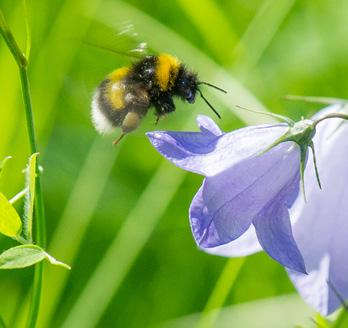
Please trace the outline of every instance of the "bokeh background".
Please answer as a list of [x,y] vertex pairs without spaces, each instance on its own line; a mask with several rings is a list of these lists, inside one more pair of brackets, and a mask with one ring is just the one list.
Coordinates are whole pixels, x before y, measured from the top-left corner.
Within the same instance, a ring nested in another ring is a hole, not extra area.
[[[28,0],[28,12],[32,41],[30,73],[35,120],[41,154],[48,237],[48,249],[52,255],[72,266],[71,272],[46,264],[39,327],[293,327],[297,325],[313,327],[316,314],[300,299],[282,267],[263,253],[240,259],[231,260],[206,254],[197,249],[192,237],[188,221],[188,206],[202,180],[200,176],[185,173],[162,159],[150,144],[144,134],[157,128],[165,130],[196,130],[195,116],[200,113],[215,116],[199,98],[194,106],[177,102],[177,111],[155,126],[153,112],[149,113],[140,128],[126,138],[115,148],[111,146],[112,137],[98,136],[90,123],[90,105],[92,92],[106,74],[118,67],[130,63],[130,59],[87,45],[93,43],[124,50],[137,42],[147,42],[151,53],[166,52],[176,55],[198,72],[201,79],[217,84],[228,91],[227,96],[207,88],[206,95],[224,117],[219,123],[225,131],[251,124],[267,122],[266,117],[235,110],[235,104],[255,109],[266,109],[298,119],[313,114],[319,106],[281,100],[287,94],[348,97],[348,26],[347,22],[348,2],[344,0],[262,0],[220,0],[165,1],[135,0]],[[18,72],[14,61],[1,39],[0,44],[0,158],[12,155],[0,184],[0,190],[10,197],[24,187],[23,171],[29,154],[26,128]],[[33,270],[29,269],[0,272],[0,314],[9,327],[24,327]],[[0,5],[23,49],[26,43],[23,4],[18,0],[0,0]],[[16,244],[5,237],[0,237],[0,250]],[[121,43],[118,34],[126,27],[133,27]],[[217,304],[214,318],[206,313]]]

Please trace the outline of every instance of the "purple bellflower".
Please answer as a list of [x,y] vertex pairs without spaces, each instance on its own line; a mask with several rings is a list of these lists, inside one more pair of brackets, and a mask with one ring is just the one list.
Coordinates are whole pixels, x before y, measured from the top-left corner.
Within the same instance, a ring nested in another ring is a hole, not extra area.
[[[324,122],[318,126],[314,141],[317,152],[316,156],[322,183],[322,190],[318,189],[316,183],[315,172],[311,166],[307,167],[305,177],[307,204],[300,196],[296,201],[290,211],[293,222],[293,232],[299,248],[303,256],[308,274],[306,275],[291,270],[287,270],[290,277],[303,299],[312,307],[324,315],[330,314],[342,305],[343,301],[348,299],[348,169],[348,124],[337,119],[333,119]],[[330,113],[342,111],[342,105],[334,105],[320,112],[319,117]]]
[[256,234],[259,243],[268,254],[287,268],[304,273],[306,272],[303,258],[293,238],[288,209],[297,197],[299,190],[301,154],[301,147],[290,139],[297,136],[299,140],[303,137],[305,142],[310,141],[313,131],[310,121],[301,121],[290,128],[288,124],[264,125],[244,128],[230,133],[223,133],[211,119],[205,116],[199,116],[197,120],[201,132],[152,132],[147,134],[151,142],[161,154],[183,169],[205,175],[205,180],[192,202],[190,209],[190,223],[195,240],[199,247],[223,255],[226,251],[225,247],[218,249],[223,245],[225,246],[245,235]]
[[[316,166],[313,140],[318,122],[333,116],[347,119],[347,115],[330,113],[312,120],[303,120],[296,123],[286,118],[286,123],[248,127],[224,134],[208,116],[198,116],[197,122],[201,132],[181,132],[159,131],[146,133],[152,144],[162,155],[179,167],[205,176],[203,183],[192,201],[189,212],[191,227],[195,240],[199,247],[209,253],[231,257],[248,255],[263,249],[273,258],[286,267],[292,280],[305,300],[311,305],[325,314],[338,307],[337,297],[330,310],[323,309],[328,306],[328,300],[315,301],[310,298],[316,298],[329,277],[330,260],[327,256],[329,242],[319,249],[315,243],[312,247],[307,247],[307,240],[311,238],[321,245],[321,234],[326,234],[323,230],[333,226],[328,221],[328,211],[319,209],[314,197],[321,195],[319,175]],[[312,149],[310,170],[306,176],[311,203],[306,203],[304,193],[300,193],[300,180],[304,182],[304,170],[307,160],[308,147]],[[341,280],[347,280],[342,276],[330,280],[342,292],[348,293],[348,284],[341,290]],[[320,213],[322,217],[320,225],[314,228],[318,235],[313,238],[313,228],[316,224],[316,216]],[[334,123],[326,122],[320,128],[321,132]],[[323,169],[323,177],[327,183],[329,172]],[[342,244],[345,240],[342,233],[336,242]],[[320,148],[320,164],[323,160],[321,144],[317,143]],[[295,218],[290,222],[289,208]],[[304,211],[308,212],[309,219],[303,218]],[[339,165],[339,156],[333,162]],[[348,260],[344,264],[348,273]],[[337,200],[342,198],[336,192]],[[329,236],[335,235],[330,229]],[[315,140],[322,138],[322,133]],[[327,286],[326,293],[331,293]],[[348,230],[348,219],[345,226]],[[315,260],[311,252],[316,254]],[[328,235],[324,239],[330,240]],[[322,271],[324,264],[326,271]],[[336,126],[338,120],[334,119]]]

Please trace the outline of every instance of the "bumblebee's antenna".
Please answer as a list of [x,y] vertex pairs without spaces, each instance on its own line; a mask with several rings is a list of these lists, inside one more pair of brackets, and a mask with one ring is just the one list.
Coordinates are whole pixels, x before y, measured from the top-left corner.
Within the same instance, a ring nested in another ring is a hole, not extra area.
[[218,117],[220,120],[221,118],[221,116],[220,115],[210,103],[204,96],[200,89],[198,87],[197,89],[199,93],[202,98],[206,103]]
[[210,83],[202,81],[200,81],[199,80],[198,85],[200,84],[204,84],[211,87],[216,89],[224,93],[227,93],[227,91]]

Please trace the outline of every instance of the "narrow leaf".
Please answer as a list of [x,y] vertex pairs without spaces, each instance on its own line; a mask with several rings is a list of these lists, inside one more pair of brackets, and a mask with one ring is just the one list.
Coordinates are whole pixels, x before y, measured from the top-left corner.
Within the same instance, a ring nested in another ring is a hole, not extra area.
[[4,158],[0,163],[0,177],[1,175],[3,170],[8,160],[12,158],[11,156],[8,156]]
[[0,233],[10,237],[15,237],[20,234],[20,233],[22,229],[22,223],[20,218],[18,214],[14,208],[5,196],[1,193],[0,194]]
[[52,264],[65,267],[65,268],[70,269],[69,266],[57,260],[47,253],[40,247],[36,245],[30,244],[25,244],[27,245],[22,245],[11,248],[3,252],[0,256],[0,269],[15,269],[28,267],[33,265],[46,259]]
[[27,190],[25,200],[23,233],[27,240],[32,241],[32,227],[33,215],[35,195],[36,172],[37,164],[37,159],[38,153],[35,153],[30,156],[27,168],[26,169],[26,188]]

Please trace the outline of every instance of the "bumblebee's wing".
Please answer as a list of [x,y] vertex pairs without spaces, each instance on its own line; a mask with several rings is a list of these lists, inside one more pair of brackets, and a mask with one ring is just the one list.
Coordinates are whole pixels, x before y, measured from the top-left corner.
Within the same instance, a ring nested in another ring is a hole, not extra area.
[[110,52],[116,55],[126,56],[130,58],[140,59],[149,54],[148,48],[146,43],[138,40],[138,35],[136,32],[133,24],[127,23],[122,24],[117,31],[113,30],[109,27],[98,22],[94,22],[93,27],[89,30],[91,31],[87,37],[83,40],[84,44]]
[[123,132],[127,133],[137,128],[142,118],[147,112],[150,105],[150,96],[142,83],[135,83],[127,79],[127,75],[130,68],[124,67],[114,71],[100,84],[95,93],[92,104],[92,119],[97,130],[102,134],[112,132],[115,127],[121,127]]

